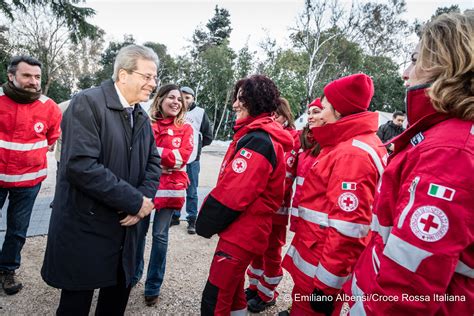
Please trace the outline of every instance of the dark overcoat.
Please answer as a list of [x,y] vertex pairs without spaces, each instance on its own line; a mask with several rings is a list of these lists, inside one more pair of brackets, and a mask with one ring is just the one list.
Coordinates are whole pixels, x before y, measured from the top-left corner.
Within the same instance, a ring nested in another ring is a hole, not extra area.
[[134,127],[132,131],[126,112],[121,104],[113,83],[110,79],[100,86],[82,91],[73,98],[62,120],[63,144],[53,210],[51,216],[46,250],[41,275],[46,283],[57,288],[72,290],[85,290],[110,286],[117,284],[117,273],[120,264],[124,268],[127,286],[135,272],[135,257],[138,236],[136,225],[128,227],[121,226],[119,221],[128,214],[136,214],[141,207],[143,196],[154,198],[161,172],[160,161],[149,119],[141,106],[137,104],[134,114]]

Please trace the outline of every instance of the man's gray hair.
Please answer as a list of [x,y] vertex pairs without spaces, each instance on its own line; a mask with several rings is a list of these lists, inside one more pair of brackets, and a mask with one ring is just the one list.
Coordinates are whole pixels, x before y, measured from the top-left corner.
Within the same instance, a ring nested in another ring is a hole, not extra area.
[[118,73],[121,68],[129,72],[137,69],[137,60],[140,59],[149,60],[155,62],[156,66],[159,67],[159,59],[157,55],[151,48],[139,45],[129,45],[120,49],[115,60],[113,73],[112,77],[113,81],[117,81],[118,77]]

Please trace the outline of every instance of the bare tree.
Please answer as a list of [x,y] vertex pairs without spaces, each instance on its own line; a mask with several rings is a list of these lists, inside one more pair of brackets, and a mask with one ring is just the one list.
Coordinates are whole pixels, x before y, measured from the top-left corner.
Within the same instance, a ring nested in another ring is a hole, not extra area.
[[354,27],[357,23],[357,18],[356,11],[353,6],[348,10],[339,4],[337,0],[330,1],[318,0],[306,0],[304,9],[297,19],[296,26],[290,29],[292,32],[290,37],[296,48],[303,52],[307,55],[307,68],[305,81],[306,89],[306,101],[309,102],[312,97],[314,88],[319,75],[332,55],[332,48],[340,35],[349,35],[354,31]]
[[71,42],[66,22],[63,18],[59,18],[52,14],[49,8],[36,5],[32,5],[31,9],[27,12],[15,13],[15,19],[10,30],[11,34],[10,39],[13,45],[14,49],[17,53],[25,53],[34,56],[40,60],[43,65],[42,70],[44,81],[44,86],[43,93],[47,96],[51,84],[54,79],[67,64],[67,54],[69,46]]

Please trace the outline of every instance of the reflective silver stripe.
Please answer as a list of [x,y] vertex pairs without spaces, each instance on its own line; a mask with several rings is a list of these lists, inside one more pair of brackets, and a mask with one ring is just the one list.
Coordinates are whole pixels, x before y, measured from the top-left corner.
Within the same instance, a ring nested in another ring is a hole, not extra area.
[[380,261],[376,252],[375,247],[374,245],[372,248],[372,257],[373,261],[374,269],[375,274],[378,274],[380,266]]
[[470,267],[460,260],[459,260],[456,266],[455,271],[457,273],[470,278],[474,278],[474,269]]
[[294,177],[294,175],[290,172],[287,171],[286,174],[286,178],[293,179]]
[[274,291],[271,290],[264,286],[259,282],[257,286],[257,289],[267,296],[268,297],[269,297],[273,300],[274,295]]
[[39,99],[39,101],[43,103],[43,104],[48,100],[50,99],[46,96],[45,95],[41,95]]
[[400,229],[401,227],[402,229],[403,223],[408,213],[412,207],[414,203],[415,199],[416,188],[418,183],[420,179],[421,178],[417,176],[412,182],[408,190],[410,194],[409,202],[408,203],[403,210],[399,218],[398,225],[396,226]]
[[329,219],[329,226],[334,228],[340,233],[346,236],[356,238],[361,238],[367,236],[370,229],[370,225],[360,224],[358,223],[354,223],[346,221],[334,219]]
[[244,309],[233,311],[231,311],[230,315],[233,316],[246,316],[247,314],[247,308],[244,308]]
[[277,214],[283,215],[287,215],[289,212],[289,208],[287,207],[282,207],[284,206],[280,207],[276,213]]
[[371,157],[378,171],[379,175],[379,181],[380,181],[384,171],[384,168],[381,160],[374,149],[369,145],[363,142],[356,139],[354,139],[352,143],[352,145],[361,149],[367,152]]
[[175,157],[175,164],[174,168],[179,169],[177,168],[181,168],[184,162],[180,153],[178,149],[177,149],[172,150],[172,151]]
[[388,239],[387,243],[384,249],[383,254],[398,264],[412,272],[416,272],[418,267],[424,259],[433,255],[432,253],[417,247],[407,242],[392,234],[391,234]]
[[283,277],[284,276],[274,277],[268,277],[264,275],[265,276],[263,276],[266,283],[274,285],[278,285],[282,279]]
[[321,225],[328,227],[329,223],[328,214],[316,211],[315,211],[301,206],[300,205],[298,209],[299,217],[305,220],[316,224]]
[[355,303],[351,308],[350,311],[350,315],[353,316],[353,315],[358,316],[365,316],[366,314],[365,310],[363,306],[363,301],[362,297],[364,296],[364,292],[357,286],[357,282],[355,274],[352,280],[351,287],[352,295],[355,296],[360,297],[360,299],[357,299]]
[[155,197],[185,197],[186,195],[186,190],[158,190],[156,193]]
[[374,214],[372,218],[371,226],[371,230],[376,232],[382,237],[384,245],[385,244],[386,244],[388,238],[391,232],[392,228],[392,226],[382,226],[379,221],[377,215]]
[[161,157],[163,153],[163,148],[161,147],[157,147],[157,150],[160,156]]
[[251,273],[258,276],[262,276],[264,271],[260,269],[256,269],[254,268],[250,265],[248,268]]
[[299,212],[298,208],[294,207],[292,207],[291,210],[291,216],[298,217],[299,217]]
[[48,145],[47,140],[40,141],[35,143],[21,143],[9,142],[1,140],[0,141],[0,148],[9,149],[7,150],[25,151],[29,151],[47,147]]
[[299,209],[299,217],[307,221],[311,222],[315,224],[320,225],[327,227],[331,227],[335,228],[338,232],[346,236],[356,238],[366,237],[370,229],[369,225],[353,223],[346,221],[335,219],[329,219],[328,214],[326,213],[320,212],[313,210],[300,206]]
[[254,278],[250,278],[249,276],[249,283],[252,285],[257,285],[258,284],[258,280]]
[[320,281],[328,286],[338,289],[341,289],[343,284],[350,278],[351,274],[348,275],[344,277],[340,277],[330,272],[320,263],[319,263],[317,267],[315,275],[319,280]]
[[298,176],[297,175],[296,180],[297,185],[301,185],[299,186],[303,185],[303,184],[305,180],[305,178],[303,177]]
[[30,173],[26,173],[21,175],[14,175],[0,174],[0,181],[7,182],[18,182],[34,180],[36,179],[47,175],[47,168],[43,169],[42,169],[37,172]]
[[291,245],[287,251],[287,255],[291,257],[293,262],[298,269],[303,273],[312,278],[315,276],[317,267],[306,261],[301,257],[299,253],[293,245]]

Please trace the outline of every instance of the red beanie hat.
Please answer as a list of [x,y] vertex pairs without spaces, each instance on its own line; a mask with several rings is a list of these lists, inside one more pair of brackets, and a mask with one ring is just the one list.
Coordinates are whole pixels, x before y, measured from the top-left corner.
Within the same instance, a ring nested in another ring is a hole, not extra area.
[[343,77],[331,82],[325,86],[324,91],[325,96],[337,112],[344,116],[361,112],[366,111],[374,94],[374,89],[372,79],[365,74],[361,73]]
[[308,109],[314,106],[315,106],[321,109],[322,111],[322,106],[320,98],[316,98],[316,99],[312,101],[312,102],[307,105],[307,107]]

